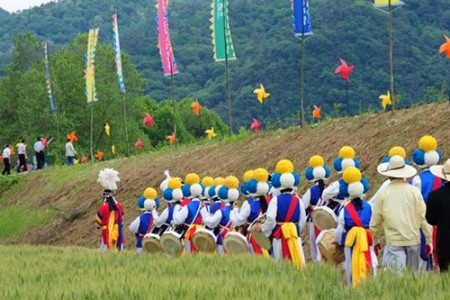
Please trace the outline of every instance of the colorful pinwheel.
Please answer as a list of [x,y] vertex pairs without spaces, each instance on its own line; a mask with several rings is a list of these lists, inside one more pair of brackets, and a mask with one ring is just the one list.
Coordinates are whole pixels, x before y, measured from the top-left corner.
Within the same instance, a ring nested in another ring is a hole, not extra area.
[[448,36],[444,35],[446,42],[441,45],[439,51],[439,53],[445,53],[445,54],[449,59],[450,57],[450,38]]
[[320,119],[321,117],[321,108],[316,106],[315,104],[314,107],[312,114],[312,117],[315,119]]
[[197,97],[195,101],[196,102],[193,102],[191,106],[194,114],[197,116],[199,116],[200,111],[202,108],[202,107],[198,101]]
[[335,73],[335,74],[340,73],[341,77],[345,80],[348,81],[349,79],[349,74],[354,71],[354,66],[348,66],[346,62],[346,61],[341,58],[340,60],[341,64],[341,65],[336,68]]
[[384,110],[385,109],[386,109],[387,104],[388,105],[392,105],[392,103],[390,93],[388,90],[386,95],[381,95],[380,94],[379,99],[381,99],[381,104]]
[[109,122],[106,122],[104,127],[106,135],[109,136],[110,136],[110,127],[108,123]]
[[204,132],[206,133],[209,140],[211,140],[217,136],[217,135],[214,131],[214,127],[211,127],[211,129],[208,129]]
[[255,89],[253,92],[253,93],[257,94],[257,100],[261,103],[263,103],[265,99],[267,99],[270,95],[270,93],[267,93],[265,90],[264,86],[261,84],[260,83],[260,88]]
[[166,139],[169,141],[170,145],[173,145],[175,141],[175,135],[173,132],[172,134],[167,136]]
[[88,162],[88,157],[84,155],[83,155],[81,159],[81,163],[85,163]]
[[116,154],[116,148],[114,144],[111,146],[111,150],[112,154]]
[[146,115],[145,118],[144,116],[143,123],[149,127],[152,127],[153,125],[153,116],[152,116],[147,113],[144,114]]
[[140,139],[138,139],[135,144],[135,147],[139,148],[137,149],[142,149],[144,146],[144,142]]
[[76,135],[76,131],[74,131],[70,132],[72,133],[66,134],[68,140],[72,141],[70,142],[78,141],[78,139]]
[[255,119],[253,119],[253,121],[250,126],[251,130],[255,131],[253,132],[258,132],[260,128],[261,124],[261,122],[260,122]]
[[103,152],[99,150],[98,149],[95,155],[95,156],[98,160],[102,160],[104,155],[104,152]]

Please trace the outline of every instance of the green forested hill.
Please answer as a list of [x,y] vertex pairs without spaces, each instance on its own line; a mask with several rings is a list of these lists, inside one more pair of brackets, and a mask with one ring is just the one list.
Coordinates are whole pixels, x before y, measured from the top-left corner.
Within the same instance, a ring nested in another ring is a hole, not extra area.
[[[313,104],[321,105],[323,114],[337,114],[339,108],[335,104],[342,103],[340,113],[345,112],[346,91],[344,82],[334,71],[341,57],[355,67],[349,86],[351,113],[356,114],[363,110],[380,108],[378,95],[386,93],[389,88],[389,66],[387,17],[386,13],[373,8],[370,0],[310,0],[310,13],[314,35],[305,41],[305,105],[309,116]],[[262,110],[252,91],[262,82],[271,95],[265,106],[267,121],[274,126],[284,125],[294,122],[299,109],[300,79],[300,41],[292,35],[291,0],[238,0],[229,2],[229,16],[234,45],[238,60],[230,64],[234,127],[248,126],[253,118],[261,118]],[[401,106],[425,100],[431,101],[448,91],[450,61],[437,53],[440,45],[444,40],[442,34],[450,34],[450,12],[448,0],[405,0],[405,5],[394,12],[394,53],[395,91]],[[225,67],[213,61],[210,25],[210,0],[172,0],[170,4],[170,27],[174,53],[180,72],[175,78],[175,95],[178,100],[188,97],[197,97],[205,106],[215,110],[226,120]],[[0,28],[0,63],[6,65],[10,60],[12,38],[18,33],[29,31],[37,36],[39,40],[50,40],[52,47],[59,47],[74,39],[77,33],[84,33],[94,26],[100,26],[100,42],[112,43],[111,16],[114,3],[108,0],[62,0],[19,13],[3,16]],[[162,75],[160,58],[156,44],[155,1],[135,0],[131,1],[117,1],[122,49],[130,54],[131,61],[145,77],[144,89],[146,94],[158,101],[170,98],[170,80]]]

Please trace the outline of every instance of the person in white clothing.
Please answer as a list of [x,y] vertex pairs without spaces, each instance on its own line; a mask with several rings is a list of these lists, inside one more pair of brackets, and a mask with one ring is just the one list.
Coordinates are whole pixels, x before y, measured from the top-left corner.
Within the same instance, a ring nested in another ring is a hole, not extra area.
[[71,139],[67,139],[67,142],[65,146],[66,151],[65,155],[67,160],[66,159],[66,163],[69,167],[70,166],[74,164],[74,158],[77,153],[76,150],[75,150]]
[[17,144],[18,152],[19,165],[17,167],[17,171],[18,173],[27,171],[27,158],[25,140],[23,139],[21,139],[20,143]]
[[4,174],[10,175],[11,164],[11,160],[10,156],[11,156],[10,146],[8,143],[2,153],[3,159],[4,168],[2,172],[2,175],[6,175]]

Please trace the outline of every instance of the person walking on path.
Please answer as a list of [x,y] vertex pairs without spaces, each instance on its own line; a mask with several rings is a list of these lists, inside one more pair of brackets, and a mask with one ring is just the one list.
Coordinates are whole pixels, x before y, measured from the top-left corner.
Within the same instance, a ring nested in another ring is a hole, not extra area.
[[21,139],[20,143],[17,144],[18,152],[19,166],[18,164],[17,171],[18,173],[27,171],[27,158],[25,140],[23,139]]
[[75,150],[71,139],[67,139],[67,142],[65,146],[66,151],[65,155],[67,159],[67,161],[66,162],[68,166],[70,166],[74,164],[74,158],[77,153],[76,150]]
[[37,169],[41,169],[44,167],[45,161],[45,154],[44,150],[45,146],[44,146],[40,137],[37,137],[37,139],[34,145],[34,150],[36,155]]
[[3,159],[4,168],[2,172],[2,175],[6,175],[4,174],[10,175],[11,164],[11,160],[10,156],[11,156],[10,146],[8,143],[2,153]]
[[403,157],[399,155],[393,155],[389,162],[380,164],[377,168],[377,172],[384,176],[387,176],[391,181],[383,190],[379,191],[373,210],[372,218],[370,222],[370,230],[374,236],[374,241],[379,234],[379,230],[383,227],[386,241],[383,258],[383,266],[388,269],[396,270],[398,272],[402,272],[407,266],[411,271],[419,272],[420,233],[421,228],[423,232],[426,240],[428,254],[432,252],[431,235],[431,227],[426,221],[425,217],[426,207],[420,190],[406,182],[405,179],[413,177],[417,172],[414,167],[406,165]]

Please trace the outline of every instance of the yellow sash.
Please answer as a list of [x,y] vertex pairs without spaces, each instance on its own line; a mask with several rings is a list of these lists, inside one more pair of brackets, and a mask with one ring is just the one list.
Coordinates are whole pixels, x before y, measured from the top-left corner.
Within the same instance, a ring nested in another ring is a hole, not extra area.
[[298,237],[297,228],[294,223],[290,222],[286,222],[281,225],[282,234],[283,236],[287,241],[290,254],[292,259],[293,265],[297,268],[302,268],[304,267],[304,263],[302,257],[300,253],[300,249],[298,243]]
[[198,228],[202,228],[204,227],[203,225],[195,224],[191,224],[186,232],[185,237],[185,239],[190,240],[192,239],[193,232],[194,234]]
[[352,248],[353,246],[352,257],[352,284],[354,288],[359,287],[360,281],[367,278],[367,263],[365,254],[369,249],[366,230],[363,228],[354,226],[348,233],[345,242],[345,246]]
[[117,242],[119,233],[118,230],[118,226],[119,225],[115,224],[115,211],[111,211],[109,216],[108,225],[108,245],[110,250],[113,249],[117,249]]

